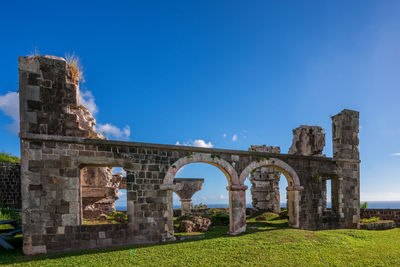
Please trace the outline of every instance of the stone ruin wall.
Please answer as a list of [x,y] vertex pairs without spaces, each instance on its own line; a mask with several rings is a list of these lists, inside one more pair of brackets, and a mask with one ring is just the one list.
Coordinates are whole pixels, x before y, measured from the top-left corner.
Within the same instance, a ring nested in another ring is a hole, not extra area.
[[363,219],[368,219],[372,217],[377,217],[381,219],[382,220],[393,220],[396,226],[400,228],[400,209],[361,209],[360,212],[360,218]]
[[[30,99],[25,105],[21,105],[22,111],[26,111],[32,116],[28,117],[28,124],[21,122],[21,132],[25,131],[29,131],[33,133],[63,135],[63,136],[80,137],[95,139],[106,139],[103,135],[96,132],[96,122],[93,116],[88,109],[79,103],[79,81],[72,74],[71,67],[59,58],[51,56],[41,56],[39,64],[39,58],[32,57],[28,58],[20,57],[20,69],[29,70],[23,75],[28,75],[29,88],[31,91]],[[81,172],[82,192],[82,200],[84,217],[90,219],[98,219],[101,215],[112,213],[115,209],[115,202],[118,198],[118,188],[122,180],[121,175],[113,175],[111,168],[105,167],[84,167]],[[61,79],[63,71],[67,77],[67,81]],[[39,92],[39,87],[42,92]]]
[[[78,122],[80,118],[71,110],[84,109],[79,107],[78,84],[71,76],[64,59],[48,56],[42,56],[36,59],[21,57],[19,62],[20,72],[21,159],[22,217],[24,254],[33,254],[165,241],[174,240],[172,199],[173,179],[181,164],[196,162],[207,162],[226,170],[232,180],[228,187],[230,203],[230,233],[235,235],[246,231],[246,188],[243,183],[252,170],[265,166],[275,166],[289,173],[292,179],[288,187],[289,225],[295,228],[314,230],[320,229],[357,228],[360,215],[359,191],[358,128],[358,112],[345,110],[332,118],[334,133],[333,137],[334,158],[288,154],[272,154],[264,152],[244,151],[113,141],[91,138],[90,131],[81,127]],[[127,206],[128,224],[82,225],[80,169],[86,166],[120,166],[126,170]],[[333,179],[337,183],[332,211],[324,212],[322,205],[323,192],[323,179]]]
[[[280,212],[280,197],[279,184],[281,173],[275,169],[268,167],[262,167],[257,169],[252,173],[250,177],[250,181],[252,185],[250,190],[252,198],[252,204],[253,208],[257,211],[267,211],[279,214]],[[280,154],[280,147],[273,146],[259,145],[252,145],[249,149],[249,151],[265,152],[269,153],[273,153]]]
[[[261,167],[252,173],[250,177],[251,186],[252,204],[253,208],[257,211],[268,211],[276,213],[280,213],[280,198],[279,183],[281,175],[280,171],[273,168],[265,167]],[[313,126],[303,125],[293,130],[293,141],[288,153],[289,154],[308,156],[326,156],[322,154],[325,144],[325,134],[322,128],[318,126]],[[280,154],[280,147],[275,146],[257,145],[252,145],[249,149],[249,151],[254,151]],[[322,185],[321,190],[323,191],[322,196],[321,206],[326,206],[326,181],[322,181]]]
[[21,168],[20,163],[0,162],[0,203],[3,203],[7,207],[17,209],[21,209]]

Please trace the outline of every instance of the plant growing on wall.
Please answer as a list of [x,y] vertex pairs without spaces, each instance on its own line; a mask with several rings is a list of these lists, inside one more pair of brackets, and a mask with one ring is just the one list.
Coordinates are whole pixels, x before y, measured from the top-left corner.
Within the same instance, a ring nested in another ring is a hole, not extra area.
[[368,204],[369,203],[365,202],[361,204],[360,203],[360,208],[363,209],[367,209],[368,208]]
[[312,181],[315,183],[319,183],[321,181],[321,177],[319,173],[316,173],[316,174],[312,176]]
[[81,81],[84,82],[82,67],[79,57],[77,57],[74,53],[72,54],[66,54],[65,57],[67,63],[68,71],[69,69],[69,74],[71,77],[73,81],[77,82]]

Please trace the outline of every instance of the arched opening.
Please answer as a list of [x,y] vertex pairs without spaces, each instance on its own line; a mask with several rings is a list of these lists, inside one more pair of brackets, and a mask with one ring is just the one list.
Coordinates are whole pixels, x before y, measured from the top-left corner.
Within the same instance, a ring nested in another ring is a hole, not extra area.
[[[209,208],[229,207],[229,200],[228,193],[226,189],[228,185],[224,173],[214,166],[206,163],[190,163],[179,169],[174,179],[176,185],[177,179],[188,179],[188,181],[192,180],[196,183],[196,179],[204,179],[201,188],[188,188],[194,190],[198,189],[193,195],[191,198],[191,203],[193,207],[198,207],[206,205]],[[174,208],[178,207],[182,204],[180,202],[181,196],[174,192],[173,195]]]
[[[169,191],[168,195],[167,208],[172,214],[173,206],[173,194],[174,186],[173,182],[176,175],[181,168],[191,163],[205,163],[217,167],[224,175],[227,181],[228,187],[226,187],[229,191],[229,233],[236,234],[245,231],[245,226],[246,222],[245,213],[240,209],[246,208],[241,204],[245,203],[244,197],[245,195],[244,189],[248,187],[239,187],[239,179],[236,170],[226,161],[219,156],[208,154],[194,153],[180,159],[171,165],[166,174],[163,184],[161,188]],[[173,228],[173,218],[169,218],[168,227],[170,233]],[[243,199],[239,199],[236,195],[239,195],[238,191],[242,191]]]
[[295,228],[299,228],[299,207],[300,191],[303,189],[300,185],[299,179],[295,171],[286,163],[278,159],[273,158],[256,162],[253,162],[246,167],[241,174],[239,179],[241,183],[245,183],[246,179],[251,179],[251,183],[253,187],[251,191],[253,200],[253,206],[255,202],[255,208],[261,210],[270,211],[276,213],[280,211],[281,205],[280,189],[279,186],[282,175],[287,179],[287,203],[286,207],[288,212],[289,220],[289,226]]
[[[187,226],[181,220],[187,220],[187,216],[198,216],[205,217],[211,221],[214,227],[222,227],[229,226],[229,192],[225,189],[228,185],[224,173],[214,166],[206,163],[190,163],[181,168],[177,173],[174,179],[175,186],[173,195],[174,211],[174,220],[175,232],[187,232]],[[200,231],[198,229],[193,229],[192,232]]]

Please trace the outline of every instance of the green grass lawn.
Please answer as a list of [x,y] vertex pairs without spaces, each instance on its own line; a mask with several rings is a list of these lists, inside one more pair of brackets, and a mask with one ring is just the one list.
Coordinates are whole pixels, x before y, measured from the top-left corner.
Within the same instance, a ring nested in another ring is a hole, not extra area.
[[[227,236],[228,226],[213,226],[203,239],[139,246],[128,246],[111,249],[105,249],[29,257],[23,256],[21,249],[14,251],[0,250],[0,265],[23,266],[160,266],[217,266],[221,265],[230,266],[312,266],[400,266],[400,228],[384,231],[347,230],[310,231],[291,229],[287,228],[287,220],[272,217],[267,221],[257,221],[253,218],[249,220],[247,233],[237,236]],[[21,246],[21,239],[13,240],[13,245]]]

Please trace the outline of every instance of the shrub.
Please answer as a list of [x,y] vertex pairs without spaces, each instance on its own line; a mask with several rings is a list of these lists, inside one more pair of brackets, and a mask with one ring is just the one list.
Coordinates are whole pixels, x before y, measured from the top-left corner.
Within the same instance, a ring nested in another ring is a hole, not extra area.
[[115,221],[117,223],[127,223],[128,220],[127,215],[126,213],[119,211],[113,211],[113,213],[109,215],[107,215],[107,219],[110,220]]
[[206,204],[200,203],[197,205],[198,204],[194,205],[194,209],[207,209],[208,207]]
[[363,209],[367,209],[368,208],[368,204],[369,203],[365,202],[361,204],[360,203],[360,208]]
[[365,219],[361,219],[361,223],[370,223],[377,222],[381,219],[378,217],[370,217],[372,218]]
[[0,152],[0,162],[12,162],[12,163],[16,162],[20,162],[20,158],[16,156],[14,156],[9,153],[4,152]]
[[15,209],[7,207],[5,207],[3,203],[0,203],[0,220],[10,220],[14,219],[21,220],[21,216]]
[[219,213],[215,213],[209,217],[211,220],[213,225],[229,225],[229,220],[230,222],[229,215],[230,214]]
[[266,221],[278,218],[279,216],[280,218],[280,215],[270,212],[265,212],[257,214],[256,215],[255,220],[258,221]]
[[288,211],[286,208],[282,208],[280,212],[279,216],[284,219],[288,219],[289,218]]

